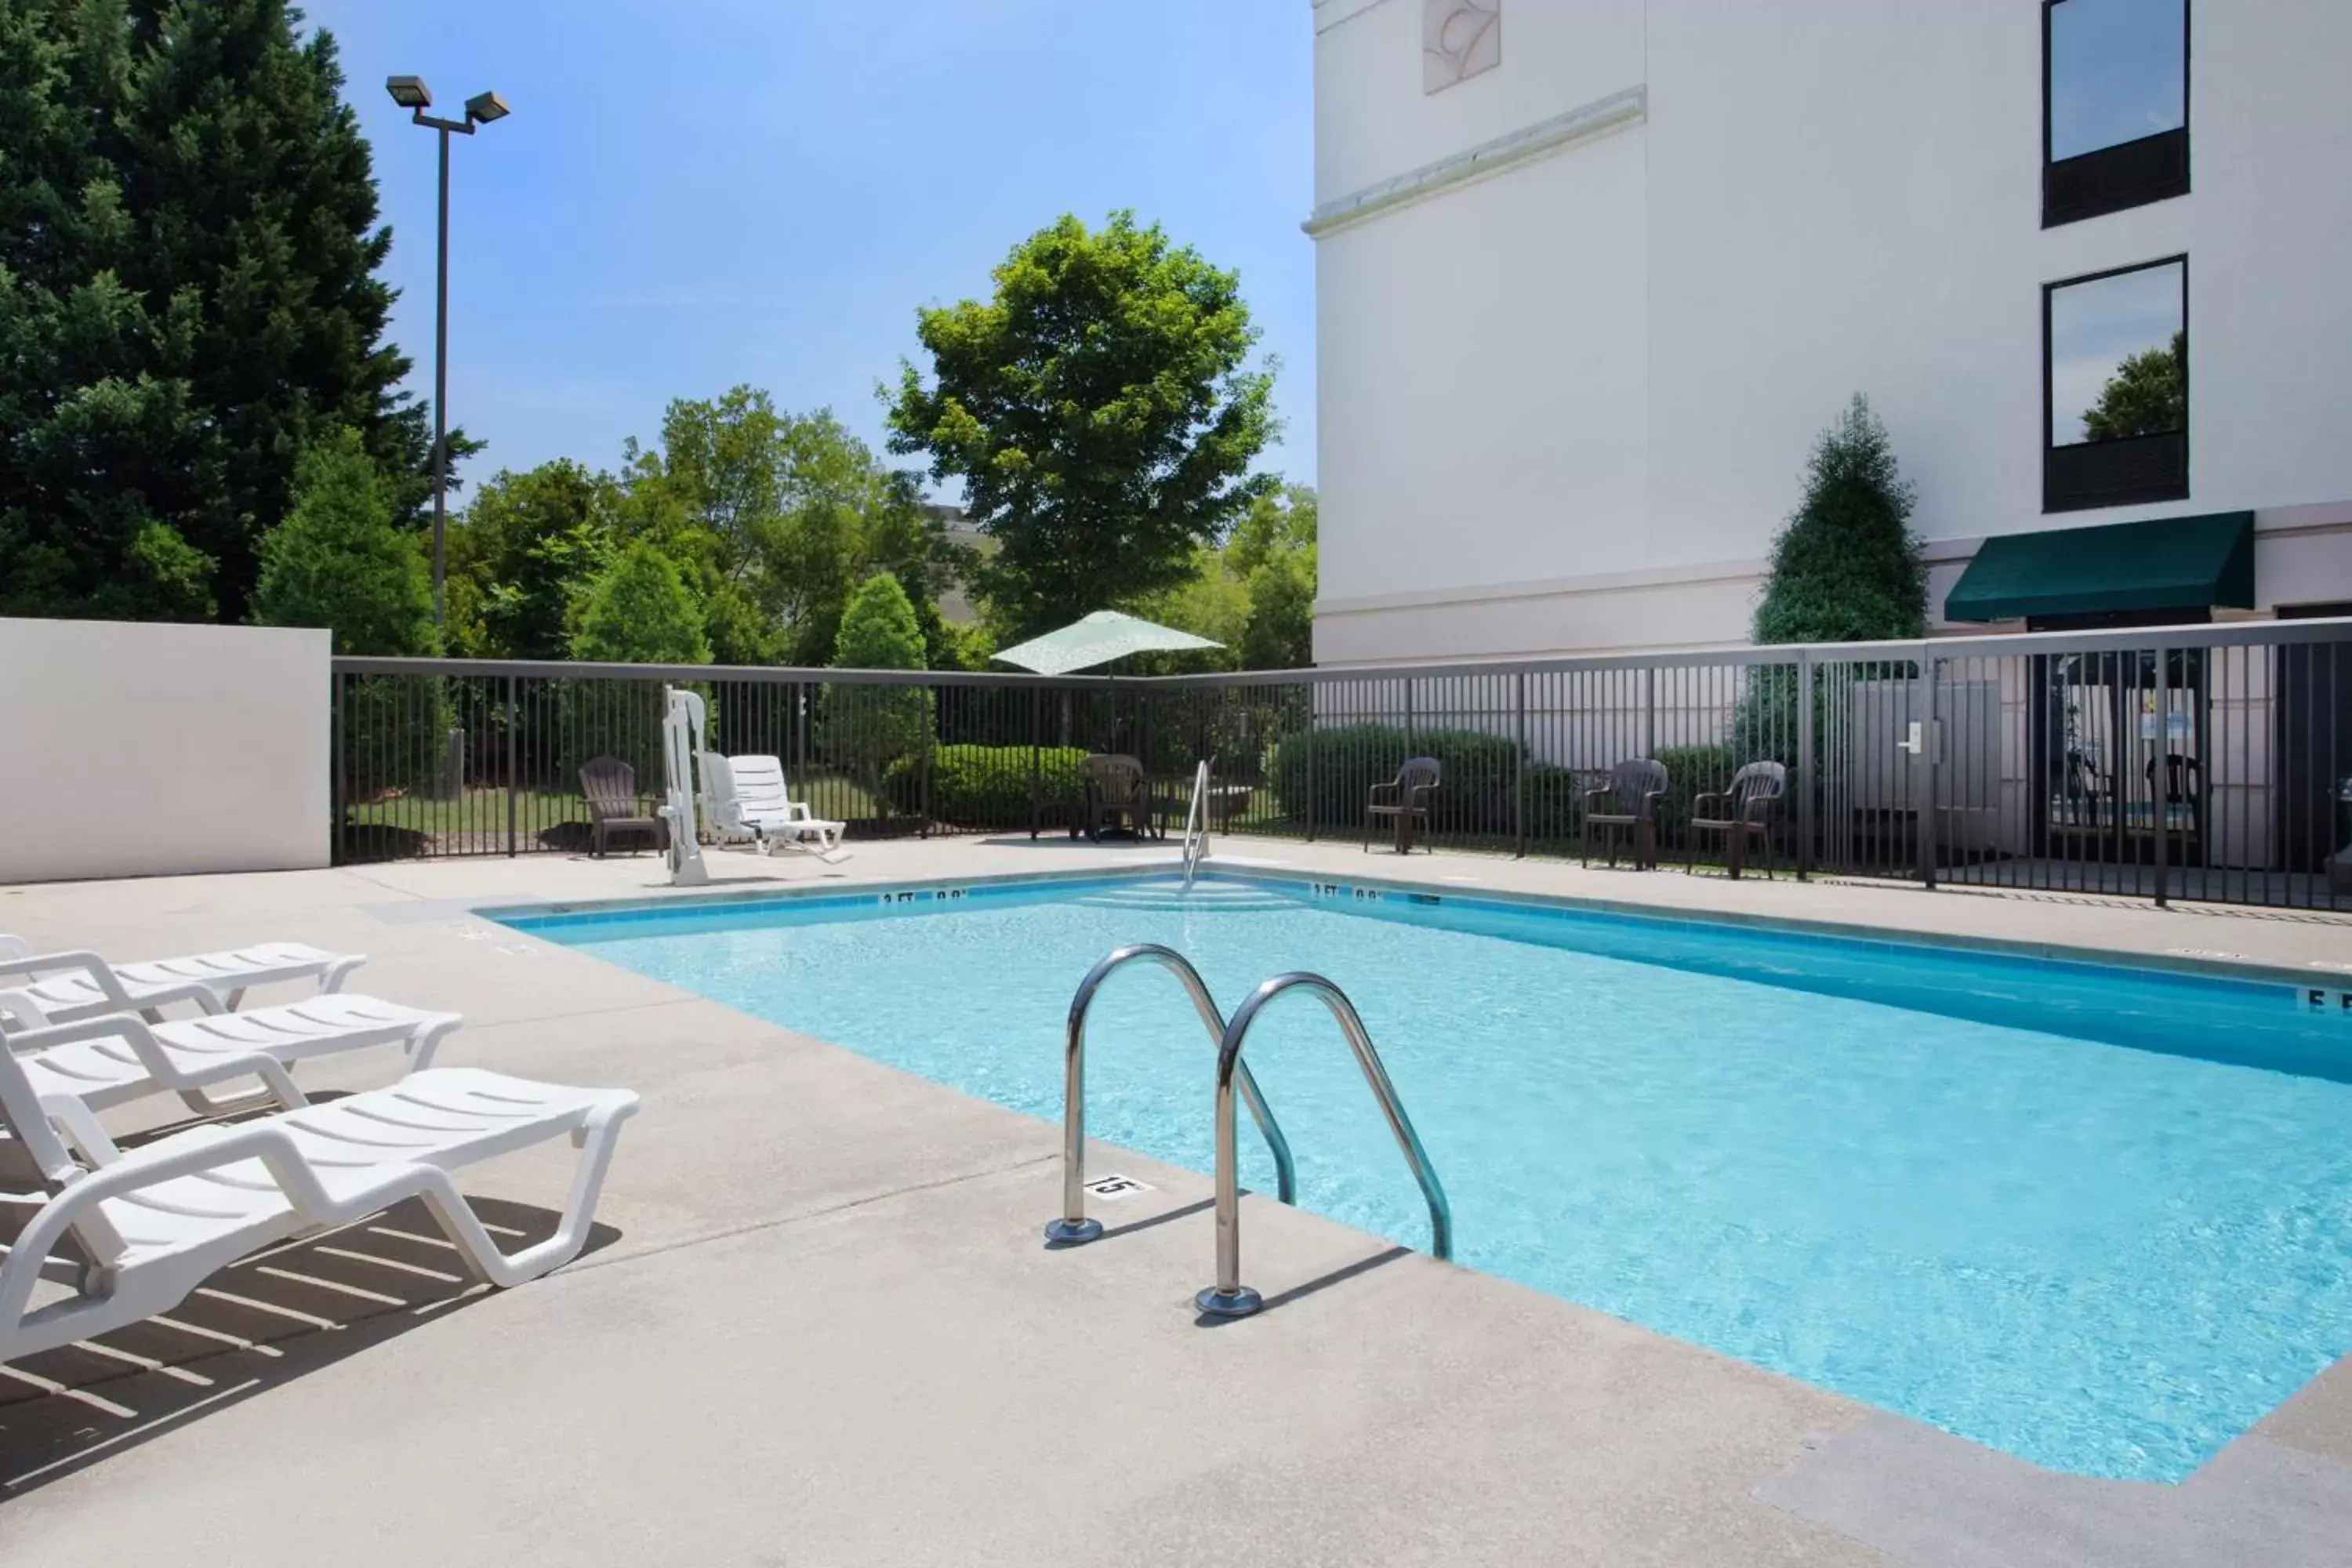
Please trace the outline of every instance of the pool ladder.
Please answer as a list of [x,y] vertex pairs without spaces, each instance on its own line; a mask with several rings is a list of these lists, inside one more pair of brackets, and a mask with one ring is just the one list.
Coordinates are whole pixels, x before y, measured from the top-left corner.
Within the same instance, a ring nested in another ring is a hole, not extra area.
[[1182,883],[1187,889],[1192,885],[1199,862],[1209,851],[1207,800],[1211,779],[1211,761],[1204,758],[1198,763],[1187,816],[1182,857]]
[[1243,1058],[1248,1033],[1266,1006],[1289,990],[1306,991],[1322,1002],[1339,1026],[1423,1193],[1430,1212],[1433,1256],[1451,1258],[1451,1205],[1354,1005],[1332,981],[1313,973],[1295,973],[1276,976],[1258,986],[1229,1022],[1223,1017],[1195,968],[1179,953],[1160,944],[1136,944],[1113,951],[1087,974],[1074,996],[1066,1023],[1063,1215],[1044,1227],[1048,1243],[1068,1246],[1097,1239],[1103,1227],[1085,1215],[1085,1024],[1095,997],[1110,975],[1132,963],[1148,962],[1168,970],[1183,984],[1203,1026],[1217,1041],[1214,1122],[1216,1283],[1195,1295],[1195,1306],[1206,1316],[1220,1318],[1245,1317],[1264,1306],[1259,1293],[1241,1284],[1235,1098],[1246,1104],[1276,1161],[1279,1201],[1296,1204],[1295,1166],[1289,1145]]

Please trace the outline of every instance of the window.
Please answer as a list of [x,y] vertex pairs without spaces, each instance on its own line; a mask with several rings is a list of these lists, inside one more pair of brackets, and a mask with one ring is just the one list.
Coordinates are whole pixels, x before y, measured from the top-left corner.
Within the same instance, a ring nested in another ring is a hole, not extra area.
[[2044,0],[2045,110],[2044,227],[2055,226],[2182,195],[2189,191],[2189,0]]
[[2044,510],[2056,511],[2185,498],[2189,492],[2189,372],[2186,258],[2175,258],[2049,285],[2044,289],[2045,408]]

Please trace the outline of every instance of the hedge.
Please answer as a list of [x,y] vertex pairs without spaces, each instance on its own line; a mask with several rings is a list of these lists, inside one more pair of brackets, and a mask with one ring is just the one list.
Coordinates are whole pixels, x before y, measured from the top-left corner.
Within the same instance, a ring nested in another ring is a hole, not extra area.
[[[1275,747],[1271,768],[1277,800],[1286,819],[1303,823],[1308,805],[1309,756],[1312,760],[1314,820],[1319,831],[1342,832],[1360,827],[1371,785],[1392,781],[1408,756],[1432,756],[1441,766],[1441,785],[1430,800],[1432,831],[1507,837],[1517,833],[1516,807],[1518,750],[1514,741],[1485,731],[1455,729],[1416,730],[1409,746],[1403,730],[1384,723],[1361,723],[1321,728],[1284,737]],[[1527,770],[1528,830],[1531,837],[1559,837],[1569,831],[1576,796],[1572,775],[1550,764],[1530,763]]]
[[[1512,741],[1485,731],[1444,729],[1415,731],[1409,748],[1402,729],[1375,722],[1323,728],[1286,737],[1275,748],[1271,767],[1276,795],[1286,818],[1294,825],[1305,821],[1309,754],[1313,760],[1315,821],[1318,831],[1338,835],[1360,829],[1370,785],[1392,780],[1409,754],[1437,759],[1443,783],[1431,800],[1433,832],[1508,838],[1519,833],[1518,812],[1523,809],[1529,840],[1566,840],[1576,837],[1585,785],[1579,773],[1548,763],[1529,762],[1522,787],[1516,773],[1517,749]],[[1726,787],[1736,767],[1735,752],[1725,745],[1662,748],[1654,754],[1668,771],[1668,791],[1659,806],[1662,842],[1679,846],[1696,795]]]
[[[928,816],[937,823],[964,828],[1003,829],[1027,826],[1031,820],[1033,755],[1038,802],[1052,805],[1083,798],[1080,766],[1089,752],[1076,747],[1039,748],[962,744],[937,747],[931,754]],[[894,760],[885,773],[885,793],[898,810],[912,815],[923,809],[920,756]]]

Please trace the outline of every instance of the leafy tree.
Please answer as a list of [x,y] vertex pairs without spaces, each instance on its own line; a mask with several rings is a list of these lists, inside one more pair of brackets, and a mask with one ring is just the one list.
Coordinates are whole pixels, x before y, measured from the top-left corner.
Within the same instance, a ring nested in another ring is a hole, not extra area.
[[1248,596],[1248,621],[1240,646],[1242,668],[1256,669],[1302,668],[1312,665],[1313,606],[1318,589],[1318,499],[1312,488],[1292,486],[1278,498],[1267,496],[1255,504],[1237,528],[1225,553],[1230,567],[1243,577]]
[[905,363],[887,415],[893,452],[928,455],[932,478],[962,479],[971,516],[1001,548],[975,565],[973,581],[1008,641],[1038,634],[1092,611],[1179,587],[1195,572],[1195,551],[1216,541],[1273,479],[1248,470],[1274,430],[1270,372],[1244,367],[1256,338],[1236,278],[1122,212],[1096,232],[1070,216],[1024,241],[994,272],[994,298],[919,311],[917,335],[931,361],[929,380]]
[[2187,427],[2187,349],[2185,332],[2176,332],[2168,347],[2152,348],[2126,358],[2102,388],[2096,404],[2082,416],[2087,438],[2096,441],[2179,431]]
[[1227,561],[1236,574],[1245,577],[1280,554],[1314,550],[1318,541],[1319,512],[1318,494],[1311,486],[1293,485],[1256,497],[1234,527],[1226,547]]
[[961,625],[940,620],[935,628],[926,631],[927,667],[933,669],[977,672],[990,668],[997,643],[982,624]]
[[625,548],[587,590],[572,647],[573,658],[585,661],[671,664],[710,663],[712,655],[700,610],[677,565],[652,545],[640,541]]
[[298,461],[292,510],[263,542],[255,604],[255,617],[267,626],[331,627],[335,651],[344,655],[416,656],[436,651],[429,571],[415,535],[397,524],[394,488],[387,482],[357,432],[338,428],[315,444]]
[[391,240],[380,226],[368,147],[340,92],[343,80],[331,36],[297,37],[298,13],[283,0],[0,0],[0,123],[9,126],[0,184],[0,557],[8,564],[7,608],[68,614],[244,617],[256,587],[261,535],[289,510],[298,456],[338,426],[353,430],[382,473],[396,515],[422,502],[428,446],[424,413],[394,391],[409,363],[382,340],[394,292],[376,276]]
[[1915,493],[1900,475],[1891,439],[1864,397],[1858,395],[1815,446],[1800,506],[1773,541],[1769,575],[1751,627],[1756,644],[1913,638],[1924,636],[1927,626],[1927,574],[1921,542],[1908,525]]
[[503,470],[479,488],[447,535],[447,590],[450,638],[462,657],[559,660],[567,655],[581,597],[609,563],[618,492],[614,480],[568,459],[558,459],[520,474]]
[[1317,592],[1316,546],[1309,544],[1303,549],[1271,557],[1246,578],[1249,618],[1239,647],[1242,668],[1252,669],[1297,668],[1312,666],[1313,607]]
[[767,393],[740,385],[716,401],[678,400],[667,410],[657,450],[629,444],[623,521],[626,531],[653,539],[686,569],[707,610],[712,640],[723,663],[823,665],[831,653],[844,606],[855,584],[878,568],[898,576],[921,617],[936,618],[936,601],[955,557],[908,477],[890,472],[826,410],[804,416],[780,412]]

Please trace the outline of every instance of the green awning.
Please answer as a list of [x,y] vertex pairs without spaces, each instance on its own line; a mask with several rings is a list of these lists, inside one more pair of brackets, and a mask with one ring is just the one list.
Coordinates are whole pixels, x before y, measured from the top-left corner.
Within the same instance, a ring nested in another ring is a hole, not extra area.
[[1945,616],[1952,621],[1984,622],[2031,617],[2254,606],[2253,512],[2240,511],[1998,536],[1986,541],[1946,600]]

